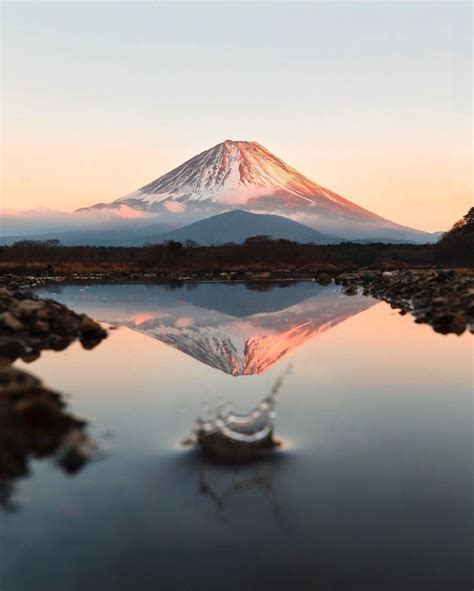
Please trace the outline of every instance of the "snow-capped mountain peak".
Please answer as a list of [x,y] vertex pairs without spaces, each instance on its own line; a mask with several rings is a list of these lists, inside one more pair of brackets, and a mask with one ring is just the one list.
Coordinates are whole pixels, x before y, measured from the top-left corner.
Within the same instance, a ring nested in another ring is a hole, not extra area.
[[126,202],[137,207],[139,201],[145,207],[172,202],[187,204],[194,202],[202,202],[231,207],[248,205],[260,209],[267,204],[268,199],[276,200],[284,207],[295,210],[318,206],[326,209],[359,212],[373,217],[377,217],[312,181],[287,164],[257,142],[227,140],[197,155],[171,171],[132,193],[117,200],[116,203]]

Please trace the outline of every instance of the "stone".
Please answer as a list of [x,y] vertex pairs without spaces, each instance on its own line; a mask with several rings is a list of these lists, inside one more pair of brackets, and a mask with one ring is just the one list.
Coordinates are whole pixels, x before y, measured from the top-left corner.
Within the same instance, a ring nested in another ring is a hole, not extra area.
[[22,316],[28,316],[35,312],[40,310],[44,308],[47,303],[43,300],[39,300],[25,299],[20,301],[18,305],[18,310]]
[[354,285],[347,285],[349,286],[345,287],[344,292],[345,294],[350,296],[355,295],[358,293],[357,287]]
[[33,324],[33,329],[35,333],[48,333],[50,328],[49,323],[46,321],[42,320],[38,320]]
[[24,345],[19,341],[15,339],[3,339],[3,337],[0,341],[0,355],[1,357],[9,359],[11,362],[16,360],[19,357],[26,353],[26,349]]
[[316,279],[319,284],[324,286],[328,285],[332,283],[332,276],[327,273],[320,273],[317,277],[317,279]]
[[458,314],[451,314],[447,313],[434,319],[433,323],[433,327],[435,331],[444,334],[454,333],[455,334],[460,335],[464,333],[466,329],[466,320],[462,315]]
[[7,311],[0,314],[0,324],[11,331],[15,332],[22,331],[24,327],[23,323],[14,316],[11,312]]
[[103,330],[100,325],[100,324],[88,317],[87,315],[83,314],[80,320],[80,330],[84,333],[90,333],[99,332]]

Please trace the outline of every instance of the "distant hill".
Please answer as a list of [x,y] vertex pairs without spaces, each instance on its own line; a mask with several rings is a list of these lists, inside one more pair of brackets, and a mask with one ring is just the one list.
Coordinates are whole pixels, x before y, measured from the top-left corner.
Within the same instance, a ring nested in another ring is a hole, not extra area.
[[61,232],[56,230],[33,235],[21,236],[6,236],[0,238],[0,244],[10,245],[18,241],[26,239],[31,240],[59,240],[63,246],[69,246],[85,245],[92,246],[140,246],[150,243],[156,243],[164,233],[169,232],[175,228],[169,224],[155,222],[147,225],[139,224],[129,224],[107,229],[89,228],[85,228],[82,230],[72,230]]
[[324,244],[341,242],[341,240],[323,234],[309,227],[282,216],[250,213],[242,210],[233,210],[204,219],[174,231],[165,234],[160,238],[160,242],[171,240],[182,242],[189,240],[203,245],[222,244],[231,242],[238,243],[244,242],[247,238],[259,235],[266,235],[274,239],[284,239],[304,243],[313,243]]

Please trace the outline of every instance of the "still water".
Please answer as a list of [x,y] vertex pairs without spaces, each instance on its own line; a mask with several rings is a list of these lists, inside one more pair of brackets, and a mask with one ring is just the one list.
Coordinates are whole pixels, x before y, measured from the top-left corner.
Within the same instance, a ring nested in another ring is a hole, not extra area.
[[[0,587],[2,591],[222,591],[267,590],[462,591],[471,589],[472,493],[471,336],[439,335],[378,301],[361,296],[347,297],[336,287],[301,282],[284,287],[206,284],[177,288],[147,285],[103,285],[55,287],[39,292],[117,328],[95,349],[87,352],[78,343],[61,352],[45,352],[35,363],[16,365],[38,376],[50,387],[64,393],[69,413],[89,419],[88,432],[99,448],[91,461],[72,477],[65,474],[51,458],[32,462],[29,477],[15,481],[9,508],[0,509]],[[287,371],[279,395],[275,435],[284,445],[270,457],[249,465],[212,464],[179,443],[191,432],[196,417],[223,401],[232,402],[236,411],[247,412],[266,396],[277,379]]]

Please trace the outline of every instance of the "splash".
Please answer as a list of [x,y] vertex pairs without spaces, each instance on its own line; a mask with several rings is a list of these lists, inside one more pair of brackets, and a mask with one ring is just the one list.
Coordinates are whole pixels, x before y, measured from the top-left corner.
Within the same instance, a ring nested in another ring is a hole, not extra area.
[[258,405],[247,414],[239,414],[234,412],[230,404],[218,406],[215,411],[208,410],[204,419],[200,418],[196,419],[196,427],[188,438],[183,441],[183,445],[198,445],[206,452],[229,459],[241,459],[258,451],[267,450],[278,446],[278,442],[274,440],[273,435],[278,395],[285,378],[291,371],[290,364],[283,374],[277,378],[268,395],[260,401]]

